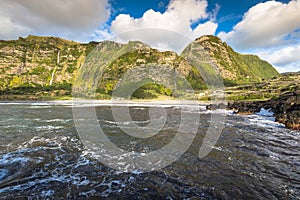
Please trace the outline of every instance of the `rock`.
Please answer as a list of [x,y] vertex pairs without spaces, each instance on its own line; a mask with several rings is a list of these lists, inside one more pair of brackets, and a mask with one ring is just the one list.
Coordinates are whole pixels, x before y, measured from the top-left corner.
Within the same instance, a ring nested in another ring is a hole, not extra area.
[[226,109],[227,106],[223,103],[219,103],[218,105],[218,109]]
[[285,124],[286,127],[290,129],[296,130],[300,130],[300,90],[297,90],[293,92],[289,92],[281,94],[279,98],[266,101],[237,102],[229,103],[228,104],[228,109],[230,109],[234,111],[234,113],[245,114],[252,114],[256,112],[259,112],[261,108],[270,109],[275,113],[275,117],[277,122]]
[[206,109],[209,110],[216,110],[217,106],[216,104],[210,104],[206,106]]
[[276,119],[277,122],[284,123],[287,128],[295,130],[300,130],[300,90],[296,90],[297,91],[282,94],[277,100],[277,102],[276,106],[274,110]]
[[251,101],[247,102],[238,102],[228,103],[228,108],[234,111],[234,113],[245,114],[252,114],[256,112],[259,112],[262,107],[266,108],[270,108],[269,107],[265,107],[264,104],[266,102],[256,102]]
[[218,103],[220,104],[210,104],[206,106],[206,109],[209,110],[226,109],[227,106],[223,103]]
[[287,113],[286,118],[285,124],[288,128],[296,130],[300,130],[300,109],[296,110],[294,110],[290,112]]

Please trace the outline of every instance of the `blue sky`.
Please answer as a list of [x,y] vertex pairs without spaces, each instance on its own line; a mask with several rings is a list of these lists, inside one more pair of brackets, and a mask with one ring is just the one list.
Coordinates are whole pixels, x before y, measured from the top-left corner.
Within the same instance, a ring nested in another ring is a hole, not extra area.
[[107,0],[0,0],[0,39],[16,39],[20,37],[25,37],[29,34],[51,36],[56,36],[76,41],[87,42],[92,40],[99,41],[108,39],[120,42],[126,42],[130,40],[140,40],[156,48],[163,50],[172,50],[179,52],[187,44],[202,35],[209,34],[217,36],[230,45],[239,52],[255,54],[271,63],[279,72],[300,71],[300,0],[280,0],[275,1],[257,0],[245,0],[241,1],[225,0]]
[[[208,0],[208,10],[213,11],[216,7],[217,3],[220,7],[216,17],[219,25],[216,33],[219,33],[220,31],[224,31],[228,32],[232,30],[233,26],[239,22],[242,18],[244,13],[250,8],[255,5],[259,3],[266,2],[266,0],[243,0],[238,2],[237,0]],[[147,10],[152,9],[161,13],[165,12],[169,3],[169,0],[132,0],[128,1],[120,0],[111,0],[110,3],[113,7],[113,11],[110,20],[108,20],[108,25],[117,15],[126,13],[130,15],[135,18],[141,18]],[[288,0],[282,0],[279,2],[287,3],[290,1]]]

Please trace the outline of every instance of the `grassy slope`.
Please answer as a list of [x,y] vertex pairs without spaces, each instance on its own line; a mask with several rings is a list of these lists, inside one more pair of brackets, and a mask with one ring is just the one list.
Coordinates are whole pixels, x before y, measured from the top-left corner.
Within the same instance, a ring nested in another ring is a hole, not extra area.
[[[161,58],[170,56],[173,52],[159,52],[150,48],[146,45],[140,42],[129,42],[126,46],[112,42],[102,42],[100,46],[105,47],[103,52],[92,51],[99,43],[93,42],[86,44],[82,44],[54,37],[46,37],[28,36],[30,37],[9,41],[0,41],[0,49],[4,48],[8,48],[18,53],[10,55],[1,54],[0,58],[9,60],[11,56],[17,61],[9,66],[0,66],[0,94],[2,99],[16,98],[18,99],[35,98],[39,99],[56,98],[57,96],[66,97],[71,95],[73,79],[85,60],[86,56],[93,57],[97,57],[100,52],[104,59],[118,58],[113,62],[109,63],[103,83],[99,83],[97,91],[101,93],[98,97],[103,98],[109,98],[112,90],[123,73],[129,69],[142,64],[137,62],[137,60],[145,60],[146,63],[161,62],[158,64],[165,64]],[[228,99],[240,99],[244,96],[251,98],[267,98],[277,94],[276,90],[280,90],[280,86],[276,84],[276,80],[280,83],[281,79],[272,79],[274,83],[270,92],[266,92],[269,86],[263,87],[261,81],[279,76],[278,72],[268,63],[259,59],[257,56],[249,55],[243,55],[236,52],[225,43],[220,42],[220,39],[213,36],[208,36],[210,41],[208,41],[209,47],[216,51],[210,52],[200,52],[199,57],[203,56],[206,60],[200,62],[201,68],[197,70],[195,67],[184,64],[180,70],[195,90],[205,90],[206,87],[200,74],[205,74],[212,77],[212,82],[214,79],[214,70],[209,62],[213,59],[226,70],[236,74],[236,79],[224,79],[226,85],[232,85],[237,84],[241,86],[227,88]],[[161,85],[149,84],[142,89],[146,92],[137,91],[139,97],[144,98],[146,93],[154,98],[172,94]],[[90,67],[87,71],[86,76],[96,76],[99,69],[90,65],[85,65]],[[171,67],[185,61],[177,55],[175,60],[169,63]],[[60,63],[57,63],[58,50],[61,54]],[[49,84],[51,77],[54,72],[53,86]],[[248,87],[253,94],[249,95],[246,91]],[[23,71],[13,70],[19,68],[23,65]],[[85,82],[87,80],[82,79],[77,81]],[[7,73],[10,69],[13,73]],[[105,48],[111,50],[106,52]],[[118,54],[114,52],[118,50]]]
[[274,69],[272,65],[265,61],[261,60],[258,56],[254,55],[246,55],[240,54],[236,52],[229,46],[224,42],[223,42],[218,38],[214,36],[203,36],[204,39],[199,38],[198,43],[202,46],[207,49],[207,53],[211,58],[213,60],[222,68],[231,72],[237,76],[234,78],[229,78],[224,75],[223,74],[223,78],[229,80],[233,83],[242,84],[250,82],[254,82],[264,80],[262,79],[267,79],[280,76],[278,72]]

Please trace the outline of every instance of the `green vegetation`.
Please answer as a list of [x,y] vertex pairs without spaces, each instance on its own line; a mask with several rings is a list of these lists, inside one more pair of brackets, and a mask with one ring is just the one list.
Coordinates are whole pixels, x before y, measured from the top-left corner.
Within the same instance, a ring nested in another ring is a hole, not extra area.
[[[143,80],[137,83],[135,82],[130,82],[124,85],[117,88],[114,92],[114,97],[118,97],[126,99],[132,98],[130,99],[154,99],[158,97],[159,96],[171,96],[172,94],[172,90],[163,86],[160,84],[153,83],[153,81],[148,79],[149,80]],[[136,87],[136,85],[142,86],[138,88],[131,94],[131,89]]]
[[[257,56],[253,55],[246,55],[240,54],[236,52],[229,46],[224,42],[221,41],[218,37],[212,36],[203,36],[195,41],[194,44],[200,45],[204,49],[203,56],[208,57],[211,63],[215,63],[218,67],[223,78],[226,86],[231,86],[239,84],[243,84],[253,82],[261,81],[264,79],[269,79],[273,77],[280,77],[279,73],[267,62],[262,60]],[[203,70],[209,74],[209,70],[213,69],[210,67],[203,66]]]
[[279,95],[285,92],[290,92],[299,89],[300,81],[300,73],[291,73],[293,74],[284,75],[277,78],[266,79],[265,81],[261,82],[257,82],[239,85],[231,87],[227,87],[225,91],[227,99],[230,100],[262,100],[275,98],[279,97]]
[[46,68],[42,66],[39,66],[33,69],[28,73],[31,75],[39,75],[43,74],[47,72]]
[[62,99],[66,99],[71,98],[71,93],[72,85],[68,83],[65,83],[53,85],[46,85],[44,86],[32,83],[25,83],[21,85],[20,86],[11,88],[7,90],[0,90],[0,99],[13,99],[15,98],[20,99],[24,99],[28,98],[32,99],[41,100],[53,99],[57,98]]
[[[31,35],[26,38],[8,41],[0,41],[0,91],[1,99],[27,98],[48,99],[70,97],[72,93],[72,86],[75,80],[77,86],[90,89],[89,91],[77,91],[86,93],[82,96],[109,99],[113,93],[121,98],[128,98],[126,92],[137,85],[141,86],[134,91],[131,98],[136,99],[148,99],[159,98],[163,96],[172,97],[184,96],[191,99],[196,98],[188,95],[188,91],[180,91],[175,87],[183,87],[186,79],[197,94],[207,91],[208,85],[214,85],[217,78],[216,72],[220,72],[226,87],[226,95],[229,100],[235,100],[262,99],[275,97],[280,92],[293,90],[295,86],[286,84],[296,80],[292,75],[280,77],[276,70],[268,63],[261,60],[256,56],[239,54],[218,38],[213,36],[204,36],[198,39],[194,43],[199,45],[201,50],[197,55],[197,63],[189,63],[185,58],[184,53],[180,56],[173,52],[161,52],[151,48],[147,45],[137,41],[133,41],[126,44],[121,44],[109,41],[101,42],[91,42],[87,44],[82,44],[54,37],[40,37]],[[134,75],[133,80],[129,80],[119,88],[117,86],[120,80],[124,79],[124,74],[137,67],[142,70]],[[171,79],[176,77],[176,83],[168,83],[159,76],[161,74],[169,75]],[[198,98],[202,100],[208,100],[212,98],[209,94]],[[104,72],[100,82],[96,81],[103,70]],[[102,65],[94,61],[101,58]],[[148,79],[143,78],[148,74]],[[81,73],[81,77],[75,76]]]

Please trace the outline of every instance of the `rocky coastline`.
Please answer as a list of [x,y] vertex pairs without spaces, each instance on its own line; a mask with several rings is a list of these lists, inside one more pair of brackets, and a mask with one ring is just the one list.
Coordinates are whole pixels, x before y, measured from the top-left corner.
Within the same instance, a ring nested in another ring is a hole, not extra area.
[[282,93],[278,98],[265,101],[258,101],[240,102],[236,102],[228,103],[227,109],[233,110],[236,114],[252,114],[260,111],[261,108],[267,109],[271,109],[275,116],[275,120],[280,123],[285,124],[286,128],[296,130],[300,130],[300,90],[295,90],[297,91]]

